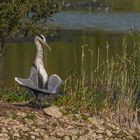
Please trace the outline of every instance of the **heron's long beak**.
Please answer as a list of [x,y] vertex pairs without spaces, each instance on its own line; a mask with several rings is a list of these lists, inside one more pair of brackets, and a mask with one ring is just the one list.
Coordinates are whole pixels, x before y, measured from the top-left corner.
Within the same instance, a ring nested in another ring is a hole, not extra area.
[[50,52],[51,50],[51,49],[47,43],[47,42],[42,43],[49,49]]
[[41,40],[42,44],[48,48],[49,50],[50,52],[51,50],[51,49],[47,43],[48,42],[45,42]]

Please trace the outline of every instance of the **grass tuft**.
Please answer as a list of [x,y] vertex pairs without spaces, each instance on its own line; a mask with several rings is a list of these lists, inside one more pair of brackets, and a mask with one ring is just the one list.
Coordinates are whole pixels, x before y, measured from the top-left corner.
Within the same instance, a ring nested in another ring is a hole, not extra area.
[[28,99],[27,91],[23,90],[23,89],[16,86],[14,86],[10,88],[0,88],[0,101],[12,103],[13,102],[18,102],[27,101]]

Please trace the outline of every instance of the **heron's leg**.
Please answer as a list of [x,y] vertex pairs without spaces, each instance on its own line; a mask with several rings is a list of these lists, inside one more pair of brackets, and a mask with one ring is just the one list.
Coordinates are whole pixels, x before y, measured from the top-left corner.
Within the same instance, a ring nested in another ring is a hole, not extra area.
[[29,103],[27,104],[32,105],[33,105],[35,101],[35,98],[34,93],[35,95],[34,91],[28,88],[27,89],[29,96]]
[[39,93],[35,92],[35,101],[39,100],[38,99],[38,94]]
[[36,91],[29,89],[28,90],[30,98],[29,103],[28,104],[33,107],[36,108],[38,108],[38,93]]
[[40,93],[38,99],[38,105],[39,109],[43,106],[43,102],[44,96],[42,93]]

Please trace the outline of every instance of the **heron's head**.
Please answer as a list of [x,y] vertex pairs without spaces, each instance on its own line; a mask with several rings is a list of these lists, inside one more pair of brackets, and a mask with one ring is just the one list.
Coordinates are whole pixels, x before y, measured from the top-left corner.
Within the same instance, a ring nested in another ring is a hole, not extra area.
[[46,39],[44,35],[41,35],[37,36],[37,37],[41,43],[45,46],[50,50],[51,50],[51,49],[48,44],[47,45]]

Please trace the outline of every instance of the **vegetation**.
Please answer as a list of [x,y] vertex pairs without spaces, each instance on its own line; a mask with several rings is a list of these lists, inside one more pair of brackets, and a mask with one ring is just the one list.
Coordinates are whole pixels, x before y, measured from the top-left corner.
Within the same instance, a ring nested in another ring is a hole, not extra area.
[[[63,86],[64,95],[57,98],[54,103],[65,108],[66,112],[64,113],[68,113],[70,112],[75,113],[79,113],[83,114],[85,112],[91,114],[98,114],[102,115],[107,116],[122,124],[133,127],[133,126],[138,124],[138,114],[140,111],[140,102],[139,98],[140,86],[140,73],[139,66],[140,44],[135,42],[135,38],[132,37],[133,43],[133,50],[131,54],[127,54],[127,45],[124,40],[122,44],[122,53],[109,59],[109,47],[107,43],[106,49],[106,53],[107,59],[102,62],[99,60],[101,59],[100,52],[100,48],[98,48],[97,64],[95,69],[93,69],[93,58],[94,52],[85,49],[86,47],[82,45],[81,60],[81,65],[80,70],[76,69],[68,75],[67,79],[64,81]],[[28,100],[28,96],[26,91],[16,86],[12,86],[12,88],[5,88],[0,90],[0,100],[6,102],[19,102]],[[86,60],[86,54],[90,55],[91,60],[90,71],[90,75],[86,70],[85,64]]]
[[27,92],[21,88],[14,86],[15,87],[7,88],[0,88],[0,101],[5,102],[16,102],[27,101],[29,98]]
[[102,113],[100,114],[114,118],[118,122],[122,124],[126,123],[127,126],[133,127],[134,123],[138,125],[138,112],[140,112],[140,101],[138,96],[140,89],[140,74],[138,62],[139,57],[140,53],[140,46],[134,42],[133,51],[131,55],[129,56],[126,51],[126,44],[124,40],[123,45],[123,53],[114,57],[110,61],[108,58],[109,47],[107,46],[106,53],[107,51],[107,60],[100,64],[100,49],[98,49],[98,57],[96,69],[93,72],[93,52],[90,50],[88,50],[91,55],[91,67],[90,76],[86,73],[85,62],[85,54],[87,54],[84,45],[82,48],[81,69],[73,72],[65,81],[63,87],[64,85],[64,91],[65,95],[59,98],[56,103],[61,106],[64,106],[68,112],[77,113],[82,113],[87,112],[91,114],[93,113],[97,114]]
[[[85,50],[85,46],[82,46],[81,59],[81,66],[80,70],[76,68],[73,73],[70,74],[63,84],[64,96],[60,96],[55,102],[58,106],[64,106],[68,112],[77,113],[82,113],[87,112],[91,114],[93,113],[97,114],[106,115],[110,117],[120,123],[126,123],[126,125],[132,127],[138,124],[138,114],[140,111],[140,103],[139,99],[140,85],[140,76],[139,63],[138,61],[140,53],[140,46],[135,41],[133,38],[133,51],[131,55],[128,55],[126,51],[127,45],[124,40],[122,44],[123,49],[122,54],[116,56],[109,60],[108,58],[109,52],[109,45],[106,46],[106,54],[107,58],[104,62],[100,63],[100,50],[98,47],[98,56],[96,68],[97,69],[93,70],[93,53],[92,50]],[[2,0],[0,6],[1,6],[1,10],[0,14],[1,18],[0,27],[0,37],[1,45],[0,52],[2,49],[3,44],[6,37],[10,37],[18,33],[26,35],[29,33],[36,34],[43,31],[45,32],[47,31],[46,20],[50,17],[59,9],[57,4],[55,0],[39,0],[41,1],[33,0]],[[6,102],[19,102],[28,100],[27,92],[22,89],[17,87],[12,87],[12,89],[0,89],[0,100]],[[85,54],[87,54],[87,51],[90,55],[91,59],[90,72],[90,76],[87,72],[85,66]],[[34,117],[31,113],[25,117],[32,120]],[[17,118],[14,114],[12,118]]]
[[1,46],[0,50],[1,52],[4,42],[5,38],[11,37],[19,32],[22,34],[26,35],[30,32],[37,34],[43,31],[47,32],[46,20],[54,14],[59,9],[58,6],[58,1],[54,0],[12,0],[1,0],[0,6],[1,8],[0,15],[1,19],[0,26],[0,40]]

